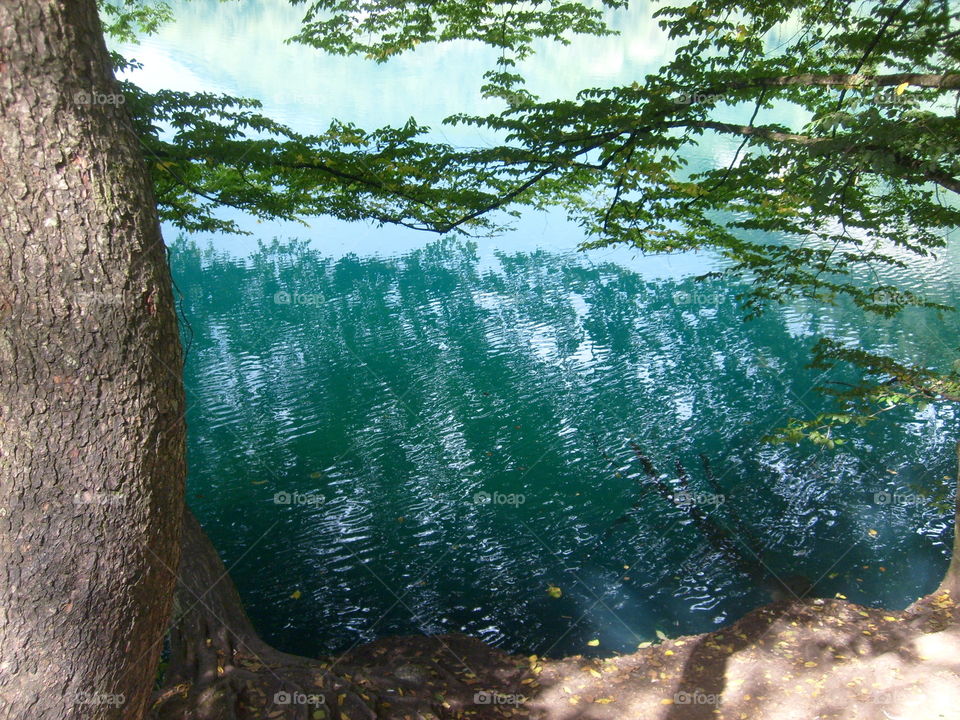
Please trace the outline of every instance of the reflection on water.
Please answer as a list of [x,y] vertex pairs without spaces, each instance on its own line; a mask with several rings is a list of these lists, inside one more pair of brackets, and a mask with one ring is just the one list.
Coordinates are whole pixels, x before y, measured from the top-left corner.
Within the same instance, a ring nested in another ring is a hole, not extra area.
[[[269,246],[244,259],[178,242],[170,254],[186,320],[190,485],[188,496],[224,557],[264,637],[285,650],[312,655],[393,633],[464,631],[511,650],[549,654],[628,651],[660,630],[671,634],[700,631],[728,621],[769,597],[739,564],[707,541],[688,515],[657,492],[637,456],[645,453],[670,488],[684,474],[706,513],[738,539],[756,538],[764,562],[779,575],[801,574],[817,582],[820,594],[841,592],[854,601],[897,606],[930,589],[946,564],[950,518],[950,411],[905,412],[869,427],[835,453],[764,445],[758,440],[777,423],[821,409],[817,382],[853,380],[839,371],[823,379],[804,367],[812,333],[828,328],[878,349],[896,344],[899,357],[949,361],[944,342],[957,336],[956,318],[916,313],[880,324],[845,306],[818,312],[795,306],[743,324],[729,284],[647,278],[618,264],[591,261],[588,256],[544,251],[479,254],[475,245],[445,240],[393,257],[327,256],[305,245]],[[936,490],[932,499],[917,494],[920,485]]]

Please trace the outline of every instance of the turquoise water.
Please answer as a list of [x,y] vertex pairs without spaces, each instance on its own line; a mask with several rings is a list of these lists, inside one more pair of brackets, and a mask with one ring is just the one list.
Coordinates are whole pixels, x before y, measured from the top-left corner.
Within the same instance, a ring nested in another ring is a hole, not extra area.
[[[934,340],[904,342],[919,319],[870,326],[851,308],[819,315],[793,308],[744,324],[733,299],[736,287],[677,279],[648,280],[621,265],[560,252],[495,252],[487,259],[469,242],[437,241],[402,256],[329,256],[310,246],[267,246],[247,259],[178,244],[171,255],[187,319],[191,501],[227,561],[259,629],[283,649],[310,654],[396,633],[464,631],[512,650],[545,654],[626,651],[655,634],[699,631],[730,620],[769,597],[731,558],[710,545],[686,514],[651,490],[633,444],[673,483],[684,467],[693,493],[715,494],[700,458],[705,455],[726,502],[707,510],[736,537],[756,539],[764,563],[778,576],[805,574],[829,597],[837,591],[866,604],[900,606],[934,586],[948,555],[950,506],[927,499],[884,506],[875,493],[914,493],[919,485],[948,500],[953,416],[949,411],[903,414],[867,428],[838,453],[764,445],[759,438],[779,422],[824,408],[812,388],[818,381],[854,379],[839,372],[826,378],[804,368],[812,331],[829,328],[879,346],[894,338],[920,352],[936,351]],[[936,330],[945,341],[957,331],[954,320]]]
[[[511,650],[551,655],[624,652],[656,635],[697,632],[731,621],[770,596],[738,557],[754,557],[778,576],[802,575],[817,583],[817,593],[875,605],[902,606],[933,587],[946,566],[950,536],[955,413],[949,408],[901,411],[861,430],[839,451],[765,445],[760,438],[790,416],[806,417],[827,407],[813,388],[825,382],[855,380],[842,368],[824,377],[805,367],[816,333],[827,333],[941,368],[956,359],[957,316],[915,311],[884,321],[848,307],[787,306],[749,323],[742,322],[732,283],[695,284],[691,277],[716,265],[711,256],[643,257],[622,249],[577,253],[578,230],[555,215],[529,214],[506,236],[474,242],[318,219],[309,230],[238,217],[251,238],[185,238],[166,228],[184,321],[190,462],[188,497],[231,571],[256,625],[268,641],[287,651],[315,656],[388,634],[463,631]],[[481,111],[476,70],[487,58],[475,47],[421,52],[379,68],[277,44],[295,28],[296,14],[283,4],[192,2],[176,8],[183,20],[131,53],[148,64],[140,79],[146,85],[215,90],[263,98],[270,114],[302,130],[320,129],[334,114],[367,125],[402,121],[409,113],[431,123],[456,110]],[[640,15],[615,18],[628,32],[616,41],[581,40],[566,50],[551,49],[527,69],[541,93],[566,96],[581,86],[622,81],[650,71],[670,48]],[[954,257],[920,262],[904,282],[932,300],[958,300]],[[720,548],[648,478],[640,454],[654,464],[663,488],[689,490],[738,551]],[[704,144],[698,164],[730,158],[729,144]],[[461,142],[485,142],[462,131],[438,127],[436,133]]]

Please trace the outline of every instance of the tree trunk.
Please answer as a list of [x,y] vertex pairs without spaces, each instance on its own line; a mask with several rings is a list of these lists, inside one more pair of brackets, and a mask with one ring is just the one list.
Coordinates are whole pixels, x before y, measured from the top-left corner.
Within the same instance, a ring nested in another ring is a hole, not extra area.
[[109,65],[95,0],[6,0],[0,4],[0,405],[0,717],[4,720],[134,720],[141,718],[150,697],[178,565],[184,474],[184,406],[181,357],[169,272],[148,174]]
[[938,592],[948,592],[956,602],[960,597],[960,441],[956,445],[957,468],[954,532],[951,560],[945,575],[939,587]]

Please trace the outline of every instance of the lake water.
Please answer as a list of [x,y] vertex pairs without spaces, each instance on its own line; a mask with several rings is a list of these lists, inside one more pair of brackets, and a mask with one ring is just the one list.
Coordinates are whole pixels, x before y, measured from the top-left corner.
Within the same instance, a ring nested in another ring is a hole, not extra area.
[[[389,634],[464,631],[512,651],[552,655],[627,652],[660,630],[670,635],[701,631],[732,621],[770,596],[736,560],[707,541],[698,526],[650,483],[639,455],[647,457],[674,491],[682,477],[716,525],[778,575],[803,575],[817,583],[817,593],[874,605],[901,606],[935,586],[950,554],[956,416],[951,409],[903,410],[852,434],[850,442],[835,451],[767,445],[760,438],[790,417],[806,417],[827,408],[815,385],[855,379],[843,368],[824,376],[805,367],[816,334],[826,333],[940,368],[956,358],[957,316],[912,310],[891,321],[871,317],[846,304],[828,309],[797,302],[744,324],[729,281],[697,285],[691,278],[716,264],[710,255],[647,257],[622,249],[576,252],[581,235],[558,214],[530,213],[503,237],[473,241],[318,219],[308,228],[234,216],[253,237],[183,237],[165,228],[184,319],[189,448],[188,500],[214,539],[263,637],[283,650],[314,656]],[[438,127],[440,118],[457,111],[492,111],[477,93],[490,53],[467,45],[425,50],[380,67],[279,44],[296,29],[297,12],[282,3],[196,2],[174,6],[180,21],[129,53],[147,64],[138,79],[145,87],[216,91],[260,98],[268,114],[302,131],[321,130],[335,115],[367,127],[415,116],[455,143],[490,142],[473,131]],[[655,69],[669,48],[636,11],[613,19],[626,33],[618,39],[576,41],[569,49],[548,48],[527,67],[531,84],[545,96],[569,96],[583,86],[629,81]],[[904,282],[934,300],[957,301],[956,257],[920,262]],[[731,145],[707,142],[695,162],[718,163],[731,158]]]

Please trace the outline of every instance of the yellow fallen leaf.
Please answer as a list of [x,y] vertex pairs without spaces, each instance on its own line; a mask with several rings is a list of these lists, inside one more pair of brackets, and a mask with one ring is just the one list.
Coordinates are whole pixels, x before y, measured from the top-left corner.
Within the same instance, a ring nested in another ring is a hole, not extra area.
[[667,698],[660,700],[660,704],[665,705],[669,705],[674,703],[673,699]]
[[548,585],[547,592],[548,595],[553,598],[560,598],[563,594],[561,589],[559,587],[552,585]]
[[602,677],[601,673],[596,670],[592,668],[588,668],[588,671],[593,677],[600,678]]
[[598,698],[593,701],[594,703],[601,704],[609,704],[615,701],[614,700],[613,698],[608,698],[604,697],[606,698]]
[[877,536],[878,532],[876,529],[869,529],[868,532],[869,535],[873,537]]
[[883,620],[888,621],[895,621],[898,619],[893,616],[888,615],[883,617]]
[[599,639],[592,639],[587,642],[588,647],[589,646],[594,647],[599,646],[600,642]]
[[816,667],[817,663],[813,661],[808,661],[804,663],[805,668],[806,667]]
[[898,85],[895,89],[895,94],[899,96],[903,94],[905,90],[909,87],[909,82],[905,82]]
[[299,599],[302,595],[301,591],[299,590],[295,590],[290,596],[290,598],[295,599]]

